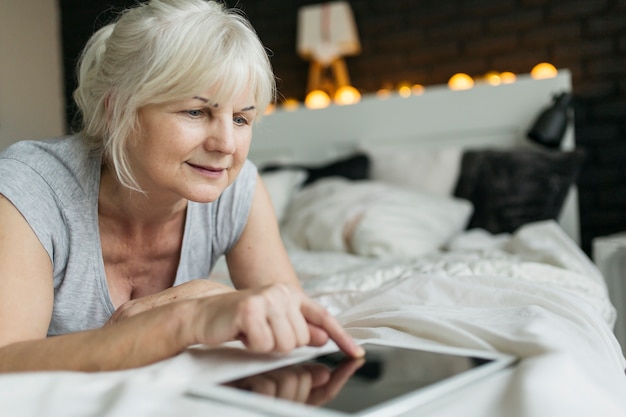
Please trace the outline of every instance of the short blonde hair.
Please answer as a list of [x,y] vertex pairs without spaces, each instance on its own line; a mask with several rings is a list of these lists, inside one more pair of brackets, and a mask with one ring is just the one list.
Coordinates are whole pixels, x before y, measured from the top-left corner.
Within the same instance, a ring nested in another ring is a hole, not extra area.
[[111,164],[121,183],[130,188],[139,190],[126,155],[127,140],[138,128],[137,113],[142,106],[187,98],[197,93],[199,88],[215,90],[215,102],[220,102],[241,92],[243,88],[252,88],[259,117],[275,97],[275,79],[266,51],[248,20],[236,9],[228,9],[223,5],[214,1],[198,0],[152,0],[122,12],[116,21],[97,31],[88,42],[81,56],[78,67],[78,87],[73,93],[82,117],[81,135],[97,150],[101,151],[106,162]]

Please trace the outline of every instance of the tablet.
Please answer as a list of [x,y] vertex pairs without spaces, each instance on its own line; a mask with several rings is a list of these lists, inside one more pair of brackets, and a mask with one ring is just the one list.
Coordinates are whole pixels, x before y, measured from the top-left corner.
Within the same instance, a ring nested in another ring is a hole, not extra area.
[[190,394],[276,416],[329,417],[389,417],[396,416],[439,398],[454,390],[511,365],[516,361],[515,357],[498,353],[442,348],[419,349],[371,343],[362,344],[367,354],[361,359],[348,358],[340,352],[326,354],[293,364],[218,384],[196,384],[189,390]]

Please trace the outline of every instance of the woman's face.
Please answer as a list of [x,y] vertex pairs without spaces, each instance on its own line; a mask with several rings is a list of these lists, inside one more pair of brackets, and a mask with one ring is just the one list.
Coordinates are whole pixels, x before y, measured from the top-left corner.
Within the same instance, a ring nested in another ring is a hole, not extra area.
[[141,108],[138,113],[139,127],[138,135],[129,139],[129,155],[132,169],[139,185],[150,196],[162,196],[166,198],[183,199],[199,202],[208,202],[216,200],[226,188],[235,180],[247,157],[252,134],[252,124],[257,112],[251,91],[245,90],[229,102],[215,102],[212,98],[211,91],[205,91],[183,100],[150,105]]

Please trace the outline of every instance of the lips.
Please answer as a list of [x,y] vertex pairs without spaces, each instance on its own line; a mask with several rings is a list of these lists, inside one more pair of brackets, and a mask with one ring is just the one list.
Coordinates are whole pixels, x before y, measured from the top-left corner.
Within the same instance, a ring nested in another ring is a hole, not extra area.
[[188,165],[196,171],[204,175],[208,175],[213,176],[218,175],[224,172],[227,168],[223,167],[219,167],[207,165],[201,165],[188,162],[187,163]]
[[188,164],[195,168],[209,171],[218,172],[223,170],[226,168],[221,168],[206,166],[197,165],[193,164]]

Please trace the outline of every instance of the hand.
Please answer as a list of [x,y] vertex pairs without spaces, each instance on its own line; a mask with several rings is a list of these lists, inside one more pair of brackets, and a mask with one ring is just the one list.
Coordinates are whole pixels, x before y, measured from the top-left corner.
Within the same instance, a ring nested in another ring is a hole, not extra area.
[[131,300],[121,305],[113,314],[104,325],[109,325],[136,315],[145,311],[168,304],[175,301],[205,297],[236,291],[232,288],[206,279],[196,279],[151,295]]
[[195,300],[194,318],[185,321],[188,333],[194,335],[191,342],[209,345],[215,345],[238,338],[251,350],[257,352],[267,352],[286,353],[297,347],[308,345],[320,346],[330,339],[350,357],[362,357],[364,353],[363,349],[357,345],[330,313],[305,295],[301,289],[282,283]]
[[238,388],[268,396],[316,406],[322,405],[333,399],[345,384],[351,375],[364,363],[364,359],[351,359],[343,361],[333,370],[320,363],[311,363],[297,364],[251,376],[242,378],[224,385]]

